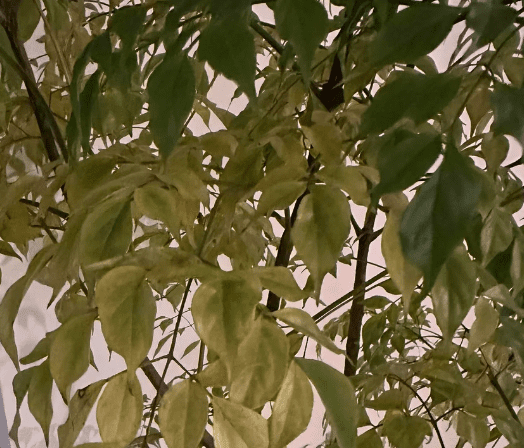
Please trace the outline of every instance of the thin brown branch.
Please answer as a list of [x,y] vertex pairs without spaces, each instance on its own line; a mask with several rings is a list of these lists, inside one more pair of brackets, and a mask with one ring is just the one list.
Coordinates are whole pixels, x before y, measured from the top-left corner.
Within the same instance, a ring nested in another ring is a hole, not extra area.
[[357,257],[357,262],[355,275],[354,290],[360,291],[354,298],[350,312],[350,316],[348,326],[348,334],[346,346],[346,357],[344,370],[344,374],[349,377],[355,375],[360,343],[360,335],[364,310],[364,304],[365,290],[363,286],[366,282],[367,257],[368,259],[370,245],[372,241],[373,231],[376,215],[376,209],[369,208],[366,214],[365,222],[360,236]]

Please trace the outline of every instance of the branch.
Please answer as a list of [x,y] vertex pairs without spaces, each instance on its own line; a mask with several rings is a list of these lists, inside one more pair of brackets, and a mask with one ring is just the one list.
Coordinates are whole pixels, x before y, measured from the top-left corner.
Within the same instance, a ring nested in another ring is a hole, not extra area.
[[349,377],[355,375],[359,349],[361,327],[364,313],[364,307],[363,302],[365,295],[365,290],[363,286],[366,282],[366,271],[370,245],[372,241],[373,229],[376,216],[376,211],[370,207],[366,214],[365,222],[360,235],[355,276],[354,289],[360,292],[355,295],[350,312],[350,317],[348,325],[348,334],[346,346],[346,356],[344,374]]

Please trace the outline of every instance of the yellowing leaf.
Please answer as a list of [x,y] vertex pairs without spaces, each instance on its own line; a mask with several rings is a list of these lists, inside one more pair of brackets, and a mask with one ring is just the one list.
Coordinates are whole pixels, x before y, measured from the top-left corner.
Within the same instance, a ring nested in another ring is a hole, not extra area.
[[237,359],[233,370],[230,391],[230,399],[252,409],[256,409],[262,406],[276,395],[285,377],[288,364],[288,356],[289,348],[288,341],[284,333],[276,324],[261,317],[255,321],[253,328],[239,346]]
[[499,323],[499,314],[487,299],[479,298],[475,307],[475,311],[476,319],[471,326],[468,347],[469,353],[474,351],[485,343],[490,341]]
[[331,166],[327,166],[317,173],[317,177],[330,186],[344,190],[355,204],[368,207],[370,203],[370,197],[366,178],[359,167],[338,165],[333,165]]
[[457,415],[456,431],[459,436],[469,442],[473,448],[484,448],[490,440],[490,429],[485,419],[479,418],[476,416],[471,416],[463,412],[459,412]]
[[209,154],[216,157],[231,157],[234,153],[238,144],[236,139],[230,132],[223,130],[221,131],[208,133],[199,137],[199,141],[202,146],[202,149]]
[[156,313],[156,304],[150,288],[145,282],[146,271],[142,267],[130,266],[122,266],[109,271],[98,283],[95,293],[95,301],[97,305],[104,336],[110,349],[124,357],[129,371],[134,371],[144,359],[148,352],[152,343],[154,324]]
[[53,412],[51,397],[53,381],[49,368],[49,361],[47,360],[35,368],[32,374],[28,390],[28,402],[29,410],[43,430],[46,446],[49,446],[49,433]]
[[275,401],[272,414],[269,420],[269,430],[270,448],[279,448],[285,446],[291,442],[306,429],[311,418],[313,405],[313,392],[308,379],[303,370],[298,367],[296,363],[292,361],[289,366],[285,379]]
[[490,132],[484,136],[481,147],[482,153],[484,156],[489,172],[494,173],[506,159],[509,149],[509,142],[506,136],[500,135],[495,136]]
[[89,366],[90,356],[90,342],[92,327],[96,316],[96,312],[90,312],[85,314],[73,317],[59,328],[56,332],[51,345],[49,357],[51,373],[63,397],[67,400],[69,399],[68,393],[70,385],[77,380],[85,373]]
[[476,265],[469,257],[463,245],[459,246],[449,258],[441,270],[436,280],[432,290],[432,298],[434,313],[439,327],[445,339],[450,340],[472,306],[475,297],[477,272]]
[[278,296],[288,301],[295,301],[302,300],[308,297],[308,292],[301,289],[298,285],[293,275],[289,269],[281,266],[270,266],[266,267],[254,267],[251,272],[259,278],[263,288],[270,290]]
[[323,277],[335,266],[350,230],[350,207],[345,195],[339,190],[326,186],[315,185],[310,187],[310,193],[302,201],[299,207],[297,218],[292,229],[292,239],[299,256],[305,263],[313,277],[317,292],[319,292]]
[[323,163],[327,165],[332,164],[340,164],[342,151],[343,150],[342,143],[343,137],[340,128],[331,123],[316,123],[309,127],[302,127],[304,133],[313,146],[313,152],[321,155]]
[[138,210],[145,215],[152,219],[161,221],[165,223],[169,230],[175,237],[179,236],[180,219],[178,215],[178,204],[175,197],[172,192],[155,184],[150,184],[136,190],[134,194],[134,200]]
[[103,379],[77,391],[69,403],[68,419],[62,425],[58,427],[58,434],[59,446],[62,448],[72,448],[75,441],[86,423],[88,416],[100,393],[107,380]]
[[290,206],[306,189],[306,182],[302,181],[285,181],[273,185],[263,191],[258,203],[257,214],[262,215],[269,215],[276,210],[282,210]]
[[204,387],[223,387],[229,385],[228,374],[227,367],[221,359],[217,359],[216,361],[212,362],[208,365],[200,372],[196,376],[200,384]]
[[143,401],[141,386],[136,375],[125,374],[121,374],[112,378],[108,383],[101,396],[97,406],[96,416],[101,438],[103,442],[116,442],[124,446],[134,439],[139,428],[142,417]]
[[353,387],[348,378],[332,367],[323,362],[309,359],[299,358],[294,359],[300,367],[306,374],[315,387],[326,409],[327,419],[330,424],[337,441],[340,448],[354,448],[357,436],[357,427],[359,411]]
[[419,448],[422,444],[425,437],[431,435],[431,429],[428,422],[421,417],[415,416],[397,415],[385,421],[383,431],[392,445],[396,448]]
[[268,448],[269,444],[268,433],[268,426],[267,422],[261,415],[254,411],[239,404],[217,397],[213,397],[214,419],[214,429],[215,441],[217,448]]
[[400,240],[400,225],[402,218],[403,211],[407,205],[407,200],[403,194],[401,196],[405,199],[405,203],[397,208],[390,208],[382,236],[381,243],[382,252],[390,277],[401,292],[403,297],[404,309],[406,313],[409,311],[409,305],[412,294],[422,276],[422,272],[408,260],[406,258],[403,253]]
[[87,217],[83,223],[80,238],[79,248],[81,260],[85,266],[87,265],[113,257],[125,254],[130,243],[132,235],[132,223],[129,198],[117,196],[104,202],[96,207]]
[[207,423],[208,407],[207,396],[203,387],[190,380],[184,380],[172,386],[163,397],[161,403],[158,413],[159,417],[159,427],[169,448],[197,448],[202,438]]
[[483,116],[491,109],[489,83],[481,82],[474,90],[471,95],[466,105],[466,109],[471,121],[471,128],[475,129],[477,125],[480,121]]
[[228,370],[232,367],[230,363],[235,359],[239,345],[246,336],[254,321],[255,308],[261,297],[259,286],[242,278],[229,277],[204,283],[195,292],[192,303],[192,314],[197,332],[206,345],[220,356],[228,365]]
[[325,347],[337,354],[344,354],[344,351],[340,349],[324,334],[320,330],[311,316],[307,312],[297,308],[284,308],[272,313],[274,317],[282,321],[296,330],[313,339]]

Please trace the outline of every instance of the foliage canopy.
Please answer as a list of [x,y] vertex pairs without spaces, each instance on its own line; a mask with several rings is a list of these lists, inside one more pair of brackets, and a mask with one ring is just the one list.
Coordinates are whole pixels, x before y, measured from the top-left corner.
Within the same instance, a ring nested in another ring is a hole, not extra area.
[[[442,422],[451,422],[461,445],[482,448],[502,438],[507,447],[523,446],[524,434],[524,234],[517,215],[523,205],[521,146],[524,142],[524,63],[521,35],[524,19],[521,1],[307,0],[155,0],[133,1],[0,0],[0,254],[20,258],[37,246],[25,274],[10,287],[0,302],[0,342],[18,370],[12,384],[18,407],[10,434],[18,447],[19,409],[25,397],[48,445],[53,408],[52,391],[55,384],[69,409],[68,420],[58,428],[59,448],[72,448],[91,411],[95,409],[101,441],[80,445],[85,448],[168,447],[282,448],[303,433],[311,419],[314,386],[324,404],[329,432],[324,446],[417,448],[432,436],[444,447]],[[26,292],[34,281],[53,289],[48,308],[60,324],[20,358],[13,327]],[[96,366],[91,334],[100,329],[110,351],[122,357],[128,369],[78,390],[73,384]],[[237,116],[213,101],[213,86],[225,77],[237,84],[234,100],[245,105]],[[307,339],[345,358],[338,367],[304,357]],[[452,33],[460,32],[447,66],[439,71],[430,54]],[[334,301],[320,286],[329,275],[348,287],[347,264],[354,279],[351,291]],[[195,330],[194,341],[183,354],[195,353],[193,365],[178,355],[183,316]],[[384,266],[368,279],[371,251],[380,242]],[[37,34],[46,54],[29,59],[24,45]],[[136,372],[142,370],[158,392],[145,398]],[[163,317],[156,307],[167,300],[172,314]],[[197,122],[209,129],[201,136],[193,132]],[[380,285],[386,295],[367,294]]]

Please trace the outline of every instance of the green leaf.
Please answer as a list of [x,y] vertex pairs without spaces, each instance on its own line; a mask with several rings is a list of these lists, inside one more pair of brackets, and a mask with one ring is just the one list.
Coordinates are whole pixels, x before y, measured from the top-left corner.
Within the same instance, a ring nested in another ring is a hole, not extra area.
[[254,37],[248,27],[246,19],[241,15],[236,14],[212,19],[208,26],[201,33],[199,42],[198,55],[199,59],[207,61],[213,69],[237,83],[250,99],[254,99],[256,95],[254,82],[256,69],[256,59]]
[[23,260],[22,259],[16,252],[8,242],[1,240],[0,241],[0,254],[11,257],[16,258],[17,258],[21,261]]
[[313,339],[325,347],[337,354],[344,354],[344,351],[338,348],[331,339],[321,332],[314,320],[307,312],[298,308],[284,308],[272,313],[274,317],[282,321],[296,330]]
[[423,75],[418,73],[403,72],[396,75],[395,79],[387,83],[378,91],[373,100],[362,116],[360,131],[364,134],[375,133],[379,134],[387,129],[403,117],[411,118],[416,124],[422,123],[438,114],[454,98],[460,85],[460,78],[450,74]]
[[68,418],[62,425],[58,427],[58,438],[60,448],[72,448],[78,436],[83,428],[92,409],[103,387],[106,383],[108,379],[103,379],[92,384],[82,389],[77,390],[75,394],[69,403]]
[[282,38],[288,40],[292,45],[294,50],[298,57],[299,64],[305,84],[309,84],[311,73],[310,69],[314,56],[316,50],[327,35],[329,28],[329,24],[327,12],[322,4],[316,0],[278,0],[274,8],[276,27]]
[[431,429],[428,422],[422,418],[417,416],[396,415],[384,422],[383,432],[388,438],[391,444],[397,448],[419,448],[422,444],[425,437],[431,435]]
[[18,355],[18,351],[16,346],[13,325],[19,311],[21,303],[27,291],[35,278],[49,261],[56,251],[57,247],[54,245],[46,246],[37,253],[31,261],[27,269],[26,274],[9,287],[0,303],[0,342],[16,367],[19,371]]
[[166,158],[173,150],[181,134],[185,122],[191,111],[195,95],[195,79],[192,67],[185,53],[177,53],[168,49],[161,64],[156,67],[149,79],[147,86],[147,90],[149,97],[149,105],[150,121],[149,128],[162,157]]
[[413,62],[420,57],[426,55],[436,48],[446,37],[452,29],[454,23],[462,9],[440,4],[418,4],[409,7],[392,16],[381,29],[376,38],[370,46],[369,50],[371,63],[377,66],[382,66],[397,62]]
[[261,298],[260,286],[253,282],[245,279],[230,277],[203,283],[194,294],[192,305],[192,313],[197,333],[206,345],[220,356],[230,369],[236,356],[239,345],[247,335],[254,321],[255,308]]
[[425,182],[414,199],[410,202],[403,215],[400,231],[401,242],[404,253],[409,260],[423,271],[425,280],[425,288],[431,288],[442,266],[454,248],[463,241],[481,193],[481,185],[479,177],[474,169],[454,147],[448,146],[442,163],[429,180]]
[[272,414],[269,420],[269,432],[270,448],[278,448],[286,446],[304,431],[305,431],[311,419],[313,404],[313,392],[307,376],[303,372],[294,361],[291,361],[286,375],[274,404]]
[[137,377],[133,374],[121,374],[114,377],[109,381],[102,394],[97,406],[96,416],[101,438],[103,442],[116,442],[124,446],[134,439],[140,426],[143,408],[143,400],[141,387]]
[[524,88],[519,89],[503,85],[498,84],[491,97],[491,101],[494,113],[494,123],[492,129],[496,134],[508,134],[514,136],[522,145],[524,142]]
[[107,200],[96,207],[87,217],[82,226],[80,237],[79,248],[80,258],[84,266],[120,255],[123,255],[127,250],[131,241],[132,233],[132,222],[129,197],[126,195],[119,195]]
[[311,273],[315,283],[317,291],[319,291],[323,276],[335,266],[350,230],[350,207],[345,195],[339,190],[326,186],[314,185],[309,188],[310,192],[302,201],[299,207],[297,218],[292,229],[291,236],[299,256],[305,263]]
[[466,19],[466,24],[476,32],[480,36],[477,45],[479,48],[495,40],[499,34],[512,24],[517,16],[517,11],[508,6],[502,5],[496,0],[486,3],[473,3],[470,5]]
[[219,397],[213,397],[214,419],[214,431],[217,447],[224,447],[247,448],[255,447],[260,448],[267,448],[269,445],[267,421],[258,413],[241,405]]
[[483,225],[480,236],[480,242],[482,254],[483,266],[487,266],[497,254],[505,251],[513,241],[513,220],[511,215],[500,208],[496,207],[489,214],[486,218]]
[[158,413],[159,417],[159,426],[166,443],[169,448],[197,448],[202,438],[207,423],[208,409],[208,403],[206,391],[198,384],[188,379],[171,386],[162,399]]
[[96,107],[99,91],[99,81],[102,71],[98,70],[91,75],[79,97],[80,107],[80,123],[81,133],[80,135],[82,148],[88,154],[91,150],[91,145],[90,141],[92,124],[92,119],[93,111]]
[[40,360],[49,355],[49,349],[51,341],[47,336],[40,340],[31,352],[31,353],[24,357],[20,359],[20,363],[25,365],[33,363]]
[[95,301],[97,305],[104,336],[110,349],[124,357],[129,371],[133,371],[139,366],[146,356],[152,344],[154,325],[156,314],[156,304],[151,289],[145,281],[146,270],[137,266],[124,266],[111,269],[97,284],[95,295]]
[[39,10],[34,1],[35,0],[22,0],[19,2],[18,13],[18,38],[22,43],[27,41],[30,39],[39,23],[41,18]]
[[94,321],[96,317],[96,312],[90,312],[85,314],[73,317],[64,324],[56,331],[51,344],[49,356],[51,374],[66,402],[69,400],[69,389],[70,385],[81,377],[88,370],[90,359],[90,345],[91,333]]
[[524,324],[515,321],[509,317],[501,316],[500,319],[500,325],[496,331],[495,342],[504,346],[512,348],[517,358],[520,359],[520,363],[524,364]]
[[490,429],[485,420],[469,415],[464,412],[459,412],[457,416],[457,422],[456,427],[457,435],[469,442],[473,448],[485,448],[490,439]]
[[61,30],[66,27],[69,23],[69,17],[67,12],[67,8],[64,3],[59,0],[43,0],[45,7],[46,12],[46,16],[52,28],[56,30]]
[[53,412],[51,397],[53,381],[49,368],[49,361],[47,360],[34,369],[28,389],[28,402],[29,410],[43,430],[46,446],[49,446],[49,433]]
[[327,418],[336,437],[340,448],[355,448],[357,436],[358,407],[353,387],[347,377],[332,367],[320,361],[301,358],[295,358],[295,360],[308,377],[315,387],[326,409]]
[[287,301],[297,301],[305,299],[308,297],[308,292],[301,289],[298,285],[293,275],[289,269],[282,266],[268,266],[264,267],[254,267],[251,272],[259,278],[263,288],[271,291],[280,297]]
[[439,134],[422,133],[407,138],[392,146],[384,145],[380,148],[377,163],[380,174],[380,182],[371,192],[372,201],[377,203],[380,196],[384,194],[404,190],[420,179],[435,162],[441,150],[441,140]]
[[230,389],[230,399],[252,409],[256,409],[263,406],[266,402],[274,398],[278,391],[286,374],[288,363],[289,344],[284,332],[274,323],[262,318],[258,318],[249,333],[239,346],[238,354],[233,371]]
[[432,298],[434,313],[439,327],[445,339],[451,340],[456,330],[466,316],[473,304],[475,297],[477,273],[476,264],[470,259],[463,245],[459,246],[449,258],[441,270],[432,289]]
[[117,8],[111,18],[110,30],[118,35],[122,39],[123,47],[125,49],[133,46],[144,22],[144,20],[148,9],[141,5],[137,5],[133,6]]

